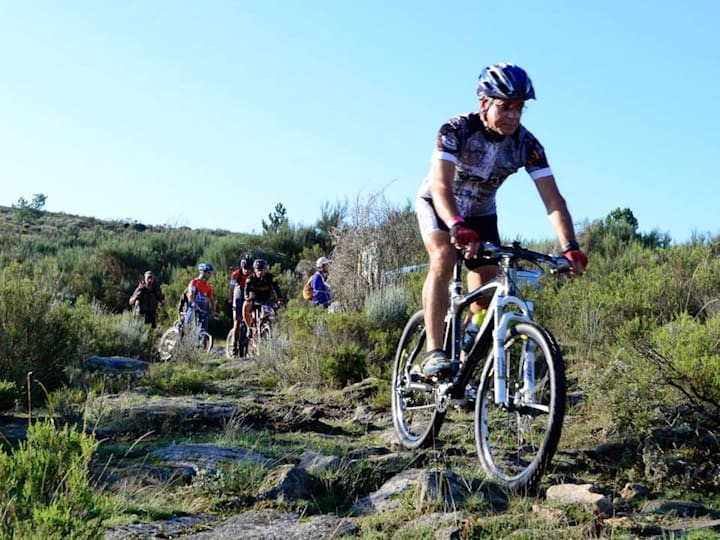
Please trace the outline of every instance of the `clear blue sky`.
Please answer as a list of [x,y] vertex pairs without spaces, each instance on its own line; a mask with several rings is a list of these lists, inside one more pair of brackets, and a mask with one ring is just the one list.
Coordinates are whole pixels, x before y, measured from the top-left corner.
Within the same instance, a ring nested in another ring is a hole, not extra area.
[[[0,1],[0,204],[7,206],[39,192],[48,196],[45,209],[106,219],[132,218],[148,224],[184,225],[244,232],[261,231],[261,222],[280,201],[294,224],[314,224],[324,202],[358,201],[382,190],[389,201],[400,205],[413,199],[427,168],[437,129],[451,115],[476,109],[475,81],[483,65],[505,60],[525,66],[534,82],[538,99],[530,104],[522,122],[541,140],[576,223],[604,217],[616,207],[631,207],[643,232],[656,229],[683,243],[693,232],[719,234],[717,165],[720,117],[720,2],[646,0],[485,2],[480,0],[436,2],[422,0],[194,1],[170,0],[88,1]],[[555,237],[529,176],[521,170],[499,190],[500,235],[531,240]]]

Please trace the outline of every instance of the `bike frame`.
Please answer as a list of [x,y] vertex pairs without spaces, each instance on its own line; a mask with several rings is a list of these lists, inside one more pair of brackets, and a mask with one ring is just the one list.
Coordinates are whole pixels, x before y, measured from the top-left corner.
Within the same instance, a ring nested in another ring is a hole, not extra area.
[[251,320],[252,328],[256,329],[258,332],[264,323],[269,323],[276,318],[276,309],[274,305],[268,304],[255,303],[251,315]]
[[201,311],[193,308],[189,305],[190,316],[187,315],[187,311],[179,317],[175,324],[179,331],[182,338],[189,329],[190,334],[196,342],[198,347],[203,343],[203,336],[211,336],[205,327],[208,323],[209,316],[207,312]]
[[[458,249],[453,276],[453,281],[450,286],[450,305],[446,318],[446,334],[444,338],[445,349],[450,355],[456,374],[451,382],[442,383],[437,387],[440,395],[459,399],[464,396],[464,390],[471,378],[483,354],[492,347],[493,355],[487,360],[496,362],[494,373],[494,399],[497,404],[509,409],[511,405],[507,382],[505,359],[505,337],[510,326],[517,322],[532,322],[534,305],[518,296],[518,283],[536,282],[543,272],[539,269],[535,271],[524,271],[517,268],[516,257],[491,244],[485,244],[486,252],[494,252],[500,258],[498,277],[468,293],[463,293],[462,275],[463,253]],[[473,344],[461,366],[460,358],[460,345],[463,328],[462,315],[469,306],[480,299],[491,297],[487,312]],[[523,364],[524,393],[530,396],[534,395],[534,351],[528,349]],[[548,256],[548,260],[556,262],[557,258]]]

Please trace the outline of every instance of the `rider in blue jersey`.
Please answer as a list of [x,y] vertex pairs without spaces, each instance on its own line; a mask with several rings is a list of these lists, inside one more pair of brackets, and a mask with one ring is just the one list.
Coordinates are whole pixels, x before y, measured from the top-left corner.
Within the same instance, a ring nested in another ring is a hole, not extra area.
[[[520,168],[525,168],[539,193],[565,256],[570,260],[575,273],[581,273],[587,264],[587,257],[579,248],[570,214],[564,199],[561,195],[541,144],[520,122],[526,100],[536,98],[531,80],[523,69],[514,64],[494,64],[482,70],[477,88],[480,111],[457,116],[442,125],[438,133],[429,173],[421,185],[416,202],[416,212],[423,241],[429,256],[429,269],[423,288],[423,294],[428,356],[423,365],[423,375],[432,376],[446,371],[452,366],[442,348],[443,320],[449,304],[447,289],[455,260],[455,248],[464,248],[468,275],[468,289],[473,290],[494,277],[497,270],[497,262],[478,256],[482,241],[500,244],[495,201],[496,192],[506,179]],[[474,312],[486,307],[475,304],[471,307]]]

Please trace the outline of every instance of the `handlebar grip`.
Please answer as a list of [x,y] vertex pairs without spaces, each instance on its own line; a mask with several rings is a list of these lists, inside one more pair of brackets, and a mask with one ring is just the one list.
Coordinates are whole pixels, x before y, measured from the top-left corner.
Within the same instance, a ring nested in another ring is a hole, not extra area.
[[572,266],[571,268],[570,262],[567,258],[563,257],[554,257],[553,263],[555,267],[552,269],[552,273],[558,274],[571,272]]

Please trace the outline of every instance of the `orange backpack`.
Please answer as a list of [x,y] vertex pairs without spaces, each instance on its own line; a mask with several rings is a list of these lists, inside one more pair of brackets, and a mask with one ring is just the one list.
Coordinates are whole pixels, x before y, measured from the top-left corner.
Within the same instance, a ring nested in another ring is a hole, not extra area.
[[309,301],[312,300],[313,296],[312,280],[314,276],[314,273],[307,281],[304,286],[303,289],[302,294],[304,299]]

